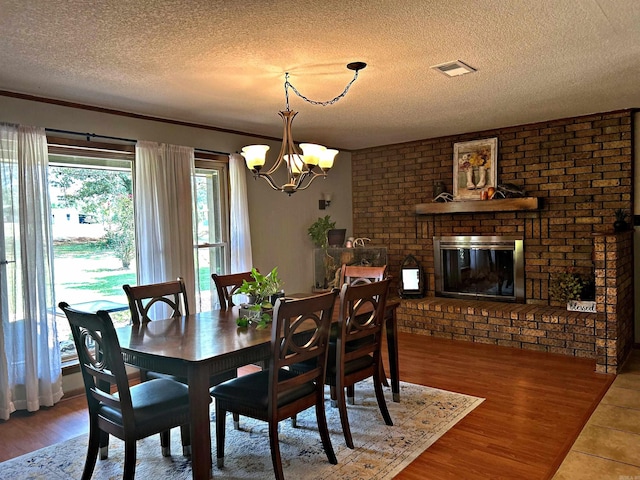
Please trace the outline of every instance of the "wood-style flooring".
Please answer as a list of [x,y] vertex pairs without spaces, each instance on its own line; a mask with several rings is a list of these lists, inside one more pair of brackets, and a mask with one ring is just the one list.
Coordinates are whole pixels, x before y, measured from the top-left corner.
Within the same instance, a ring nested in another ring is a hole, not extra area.
[[[593,360],[407,334],[400,334],[399,344],[401,380],[485,398],[484,402],[427,450],[395,478],[404,480],[445,479],[548,479],[554,474],[587,420],[615,377],[595,373]],[[59,402],[56,406],[30,414],[17,411],[8,422],[0,422],[0,462],[8,459],[73,437],[87,430],[86,402],[84,395]]]

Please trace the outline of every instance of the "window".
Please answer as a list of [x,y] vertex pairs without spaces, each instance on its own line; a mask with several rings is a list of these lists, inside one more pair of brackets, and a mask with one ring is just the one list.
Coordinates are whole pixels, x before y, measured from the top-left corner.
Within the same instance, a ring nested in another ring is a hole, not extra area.
[[[120,151],[111,145],[105,148],[91,141],[91,147],[81,146],[82,142],[75,146],[61,145],[49,137],[49,187],[51,206],[54,259],[55,302],[63,301],[73,304],[105,300],[122,305],[125,311],[113,312],[111,316],[116,326],[130,322],[126,297],[122,288],[124,283],[136,284],[136,274],[132,174],[133,148],[126,146]],[[63,362],[75,359],[76,354],[68,322],[62,312],[56,309],[57,327]]]
[[[54,138],[49,137],[49,182],[54,243],[54,275],[56,302],[64,301],[73,304],[105,300],[122,305],[122,311],[109,313],[116,327],[130,322],[127,300],[122,288],[123,284],[137,285],[133,204],[133,166],[136,147]],[[194,184],[194,208],[196,292],[197,305],[191,311],[209,310],[217,306],[217,298],[211,277],[212,273],[227,273],[230,261],[229,243],[228,170],[227,156],[198,153],[196,157]],[[74,361],[76,354],[67,320],[57,308],[58,335],[64,361]]]
[[204,311],[219,307],[217,297],[211,276],[212,273],[223,274],[228,272],[230,260],[229,244],[228,207],[228,170],[226,161],[223,161],[221,156],[210,156],[206,159],[200,157],[204,154],[198,154],[194,181],[195,189],[195,204],[194,225],[197,240],[195,256],[196,266],[196,296],[199,311]]

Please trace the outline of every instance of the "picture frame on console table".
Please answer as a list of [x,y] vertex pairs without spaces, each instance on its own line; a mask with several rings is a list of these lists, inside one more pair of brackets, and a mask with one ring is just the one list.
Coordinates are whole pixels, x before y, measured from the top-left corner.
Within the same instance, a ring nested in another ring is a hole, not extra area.
[[495,189],[497,185],[497,158],[498,138],[491,138],[464,142],[454,143],[453,166],[453,196],[455,201],[482,200],[487,198],[487,192],[489,188]]

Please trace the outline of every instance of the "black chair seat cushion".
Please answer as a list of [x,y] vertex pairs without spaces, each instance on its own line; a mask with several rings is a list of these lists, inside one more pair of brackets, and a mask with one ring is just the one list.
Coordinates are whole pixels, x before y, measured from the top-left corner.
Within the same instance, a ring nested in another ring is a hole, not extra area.
[[[188,423],[189,408],[188,387],[184,384],[165,379],[154,379],[131,387],[130,391],[138,435],[138,438],[144,438],[147,431],[149,435],[156,433],[163,422],[172,423],[176,417],[184,416],[184,424]],[[123,420],[121,411],[103,404],[99,410],[99,415],[115,423],[122,425]]]
[[[220,384],[211,389],[211,394],[218,400],[228,405],[236,404],[253,409],[264,410],[268,409],[268,392],[269,378],[272,373],[268,370],[257,372],[239,377]],[[315,382],[307,382],[294,388],[279,393],[277,401],[278,407],[281,407],[300,398],[307,396],[315,391]],[[297,375],[289,370],[280,369],[278,373],[279,381],[283,381],[289,378],[293,378]],[[233,411],[232,407],[227,409]]]

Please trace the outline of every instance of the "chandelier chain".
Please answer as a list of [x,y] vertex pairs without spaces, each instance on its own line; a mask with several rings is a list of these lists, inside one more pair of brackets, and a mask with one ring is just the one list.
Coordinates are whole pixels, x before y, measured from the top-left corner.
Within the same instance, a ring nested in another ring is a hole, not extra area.
[[343,92],[334,98],[330,100],[326,101],[320,101],[312,100],[305,96],[300,93],[288,80],[289,76],[288,72],[285,73],[285,87],[286,107],[289,111],[289,99],[288,88],[290,87],[294,92],[294,93],[305,101],[313,105],[328,106],[334,104],[346,95],[352,85],[358,77],[358,70],[356,70],[353,79],[348,83]]

